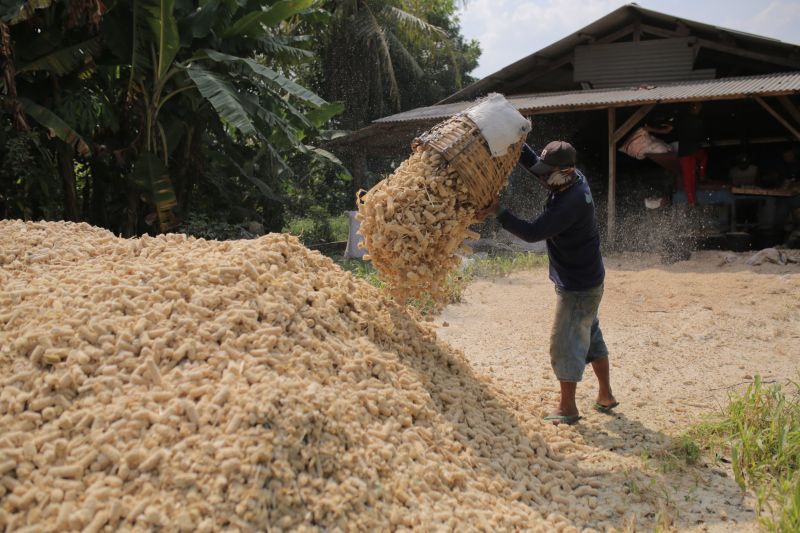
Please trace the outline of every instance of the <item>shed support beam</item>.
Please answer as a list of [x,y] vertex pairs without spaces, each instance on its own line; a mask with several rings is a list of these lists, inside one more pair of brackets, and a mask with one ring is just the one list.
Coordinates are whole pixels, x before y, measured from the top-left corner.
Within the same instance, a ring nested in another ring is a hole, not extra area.
[[611,243],[615,242],[616,220],[616,143],[614,137],[616,127],[615,122],[615,108],[608,108],[608,162],[609,168],[608,179],[607,222],[608,242]]
[[795,128],[783,117],[776,111],[761,97],[756,95],[754,98],[761,106],[785,127],[792,133],[797,140],[800,140],[800,132]]
[[698,39],[697,42],[700,46],[719,51],[763,62],[795,68],[800,68],[800,61],[789,57],[765,54],[751,51],[739,47],[719,43],[705,39]]
[[784,95],[785,96],[778,96],[777,98],[784,108],[794,119],[796,124],[800,126],[800,110],[798,110],[797,106],[793,103],[789,97]]
[[612,138],[612,142],[616,144],[618,142],[641,120],[655,107],[655,104],[649,104],[641,107],[618,128],[613,133]]

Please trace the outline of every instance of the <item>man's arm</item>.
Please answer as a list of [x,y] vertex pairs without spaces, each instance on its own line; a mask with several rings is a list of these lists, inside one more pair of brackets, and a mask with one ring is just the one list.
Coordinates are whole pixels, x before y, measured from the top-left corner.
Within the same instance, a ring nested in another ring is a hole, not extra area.
[[535,164],[539,162],[539,157],[530,146],[524,143],[522,149],[519,159],[519,164],[523,166],[527,170],[530,172],[530,170]]
[[567,202],[562,202],[547,209],[533,221],[529,222],[518,218],[505,209],[499,211],[496,218],[502,224],[503,228],[526,242],[536,242],[554,237],[568,228],[574,223],[579,209],[570,208]]

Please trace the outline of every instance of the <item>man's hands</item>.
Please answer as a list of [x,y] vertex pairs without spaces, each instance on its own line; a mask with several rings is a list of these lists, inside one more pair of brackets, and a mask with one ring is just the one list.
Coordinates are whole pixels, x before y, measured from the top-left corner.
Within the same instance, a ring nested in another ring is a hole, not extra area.
[[478,210],[475,214],[475,218],[479,221],[483,221],[491,215],[498,211],[500,207],[500,201],[499,196],[495,196],[491,204],[487,207],[481,210]]

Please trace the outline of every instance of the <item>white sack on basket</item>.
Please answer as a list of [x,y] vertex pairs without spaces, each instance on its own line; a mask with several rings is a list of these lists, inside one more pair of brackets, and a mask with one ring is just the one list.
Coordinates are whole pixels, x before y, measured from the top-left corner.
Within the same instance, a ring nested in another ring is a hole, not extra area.
[[507,153],[509,147],[515,144],[531,130],[531,122],[521,115],[514,106],[509,103],[500,93],[492,93],[479,103],[466,111],[466,115],[479,127],[482,135],[486,141],[493,157],[501,156]]

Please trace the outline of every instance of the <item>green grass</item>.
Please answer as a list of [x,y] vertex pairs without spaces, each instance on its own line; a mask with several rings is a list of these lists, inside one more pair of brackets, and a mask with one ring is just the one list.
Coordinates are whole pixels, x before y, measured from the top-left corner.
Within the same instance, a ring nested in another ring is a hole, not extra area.
[[[548,265],[547,255],[537,253],[516,253],[508,256],[491,256],[483,258],[477,257],[470,261],[465,268],[451,272],[445,280],[445,286],[447,297],[446,304],[461,302],[467,285],[478,279],[491,279],[506,276],[514,272],[536,269]],[[345,259],[337,261],[343,268],[364,279],[376,287],[382,288],[386,286],[370,263],[354,259]],[[427,295],[421,299],[411,299],[409,303],[425,314],[435,312],[439,306]]]
[[285,225],[282,231],[298,237],[306,245],[311,245],[330,242],[341,242],[347,240],[349,232],[349,221],[346,215],[339,216],[322,216],[290,219]]
[[716,455],[730,460],[736,481],[742,489],[751,488],[756,495],[760,521],[768,530],[781,532],[800,531],[800,416],[800,395],[796,384],[766,386],[757,375],[754,381],[741,396],[733,397],[720,416],[697,426],[687,434],[704,449],[712,451]]

